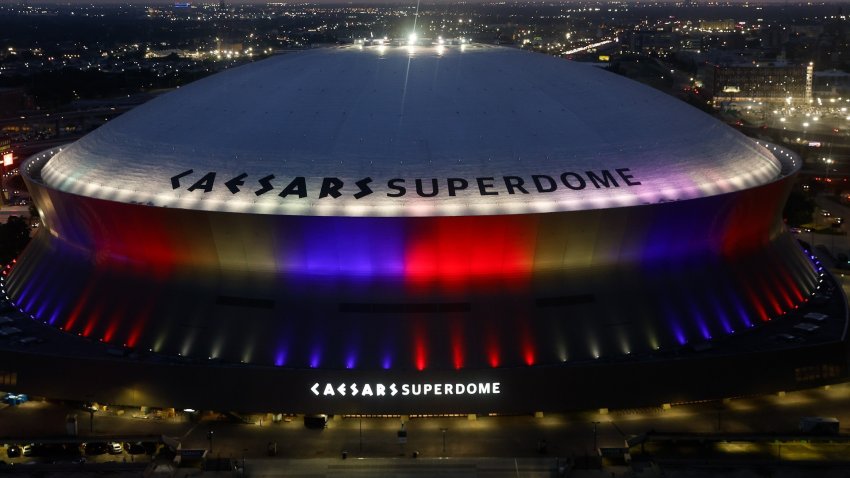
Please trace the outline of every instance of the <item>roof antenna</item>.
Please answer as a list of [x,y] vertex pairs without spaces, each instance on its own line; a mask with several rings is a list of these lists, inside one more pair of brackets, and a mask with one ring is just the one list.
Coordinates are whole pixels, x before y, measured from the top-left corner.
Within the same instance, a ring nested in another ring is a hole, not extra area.
[[[405,102],[406,98],[406,93],[409,75],[412,56],[409,53],[405,74],[401,102],[401,109],[399,121],[401,122],[404,115]],[[416,28],[421,0],[417,0],[413,26],[412,30],[408,37],[408,47],[413,47],[417,44],[418,38],[416,34]]]
[[417,0],[413,26],[411,34],[411,38],[414,39],[416,38],[416,29],[418,18],[418,13],[420,8],[420,4],[421,0]]

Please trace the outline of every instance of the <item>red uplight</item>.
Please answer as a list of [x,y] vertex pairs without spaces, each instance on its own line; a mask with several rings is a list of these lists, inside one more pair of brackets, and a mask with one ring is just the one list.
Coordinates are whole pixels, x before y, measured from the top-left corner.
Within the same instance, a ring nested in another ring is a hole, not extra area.
[[494,368],[496,368],[499,366],[500,362],[498,354],[495,350],[491,350],[488,357],[490,366]]
[[416,367],[418,371],[423,371],[425,368],[426,364],[424,352],[424,349],[418,348],[417,347],[416,362]]
[[405,276],[411,283],[434,282],[450,287],[456,287],[475,279],[499,277],[504,279],[510,277],[522,280],[529,276],[533,262],[532,256],[536,237],[531,234],[517,234],[516,231],[533,230],[527,218],[510,216],[475,216],[471,217],[435,217],[421,222],[406,253],[405,262]]
[[530,346],[524,350],[524,360],[527,365],[530,366],[534,365],[535,361],[535,359],[534,352]]
[[425,329],[422,323],[416,322],[413,327],[414,339],[414,358],[415,366],[418,371],[421,371],[425,369],[427,360],[427,355],[425,339]]
[[460,370],[464,364],[464,336],[462,323],[462,318],[455,316],[450,324],[450,334],[452,357],[453,366],[456,370]]
[[487,336],[487,353],[488,361],[491,367],[496,368],[501,364],[500,355],[500,349],[498,339],[495,332],[491,330]]

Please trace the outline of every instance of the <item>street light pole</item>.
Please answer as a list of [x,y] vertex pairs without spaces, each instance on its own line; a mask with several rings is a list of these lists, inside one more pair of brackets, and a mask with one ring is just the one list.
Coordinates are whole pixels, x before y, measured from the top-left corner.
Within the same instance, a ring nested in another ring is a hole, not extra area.
[[822,158],[822,159],[825,164],[825,180],[828,180],[830,171],[829,172],[830,166],[834,161],[830,158]]
[[213,441],[214,431],[210,430],[208,433],[207,437],[209,441],[210,450],[210,454],[214,453],[213,452]]
[[446,436],[447,428],[441,428],[442,436],[442,452],[444,456],[446,453]]
[[717,412],[717,426],[718,432],[722,432],[721,420],[722,408],[723,407],[718,407]]
[[594,454],[598,454],[598,438],[597,427],[600,422],[598,421],[593,421],[592,424],[593,424],[594,446],[593,448]]

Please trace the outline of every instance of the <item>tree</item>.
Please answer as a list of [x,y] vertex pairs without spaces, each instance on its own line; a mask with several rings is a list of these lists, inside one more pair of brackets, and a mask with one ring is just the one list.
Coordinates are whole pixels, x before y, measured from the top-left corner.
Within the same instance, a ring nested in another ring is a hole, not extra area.
[[24,218],[17,216],[10,216],[6,224],[0,225],[0,263],[7,263],[18,256],[26,246],[30,239],[30,231],[28,222]]
[[792,191],[783,211],[783,215],[789,226],[798,226],[812,222],[815,209],[815,205],[813,200],[802,193],[798,191]]

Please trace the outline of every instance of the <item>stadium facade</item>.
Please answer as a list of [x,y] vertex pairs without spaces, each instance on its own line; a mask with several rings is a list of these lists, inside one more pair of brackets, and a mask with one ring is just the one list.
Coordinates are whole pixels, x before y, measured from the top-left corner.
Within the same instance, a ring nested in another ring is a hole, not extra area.
[[[722,397],[834,381],[846,375],[846,350],[841,339],[815,350],[722,353],[688,358],[686,351],[734,340],[804,306],[824,279],[818,264],[783,227],[781,213],[800,161],[783,149],[755,142],[706,115],[659,92],[596,68],[514,49],[476,45],[360,46],[287,54],[215,75],[144,104],[69,146],[31,158],[23,169],[44,225],[15,265],[4,272],[4,291],[19,309],[75,343],[40,352],[15,352],[21,391],[132,404],[244,410],[349,413],[503,413],[641,404]],[[51,384],[44,368],[57,361],[73,377],[92,366],[124,371],[87,384]],[[814,382],[794,378],[800,366],[837,367]],[[105,357],[101,347],[126,348],[128,357]]]

